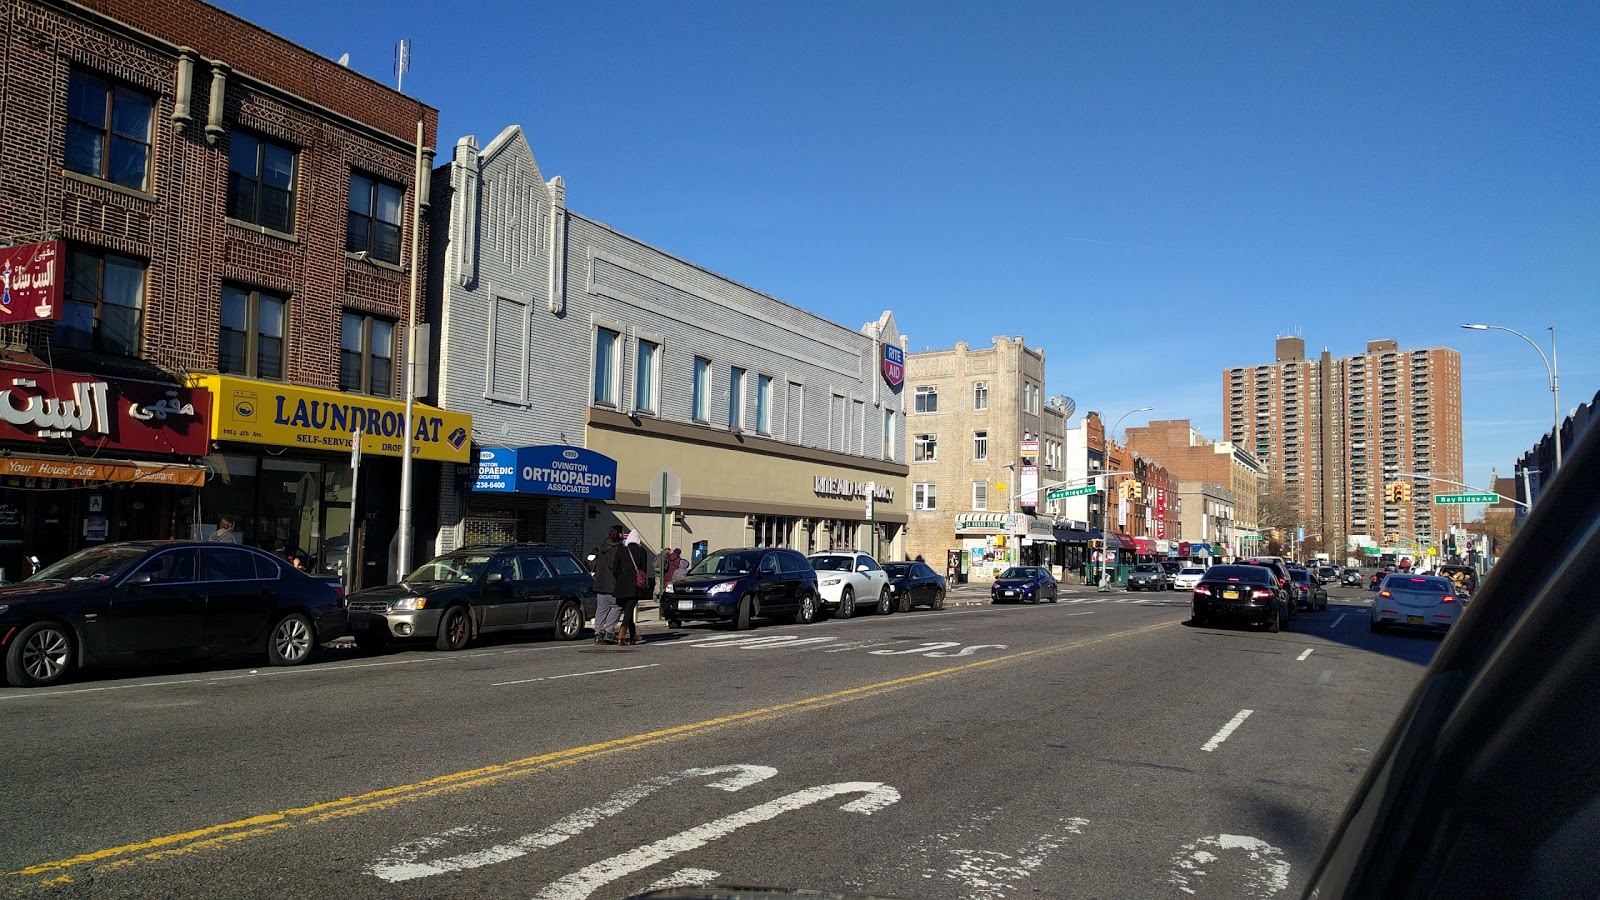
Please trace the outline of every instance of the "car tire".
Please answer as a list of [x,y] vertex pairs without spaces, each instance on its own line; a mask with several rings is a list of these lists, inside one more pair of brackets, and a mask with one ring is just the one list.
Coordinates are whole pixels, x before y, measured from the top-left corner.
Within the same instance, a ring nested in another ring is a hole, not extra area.
[[855,600],[853,590],[848,584],[842,590],[835,614],[836,618],[843,619],[850,619],[855,614]]
[[914,607],[910,593],[901,594],[897,599],[898,607],[895,612],[902,613],[909,613]]
[[1208,617],[1203,614],[1195,611],[1191,616],[1193,624],[1197,627],[1209,627],[1210,623]]
[[937,610],[942,610],[945,608],[946,594],[946,590],[941,588],[937,593],[935,599],[932,604],[932,609]]
[[302,664],[308,661],[315,644],[315,632],[310,620],[305,614],[296,612],[284,616],[269,630],[266,647],[266,653],[270,666],[289,666]]
[[435,649],[442,651],[459,651],[466,647],[471,637],[471,622],[466,608],[459,605],[446,608],[441,617],[435,642]]
[[556,615],[554,633],[556,639],[564,641],[576,640],[581,635],[585,621],[585,617],[579,604],[570,600],[561,604]]
[[674,619],[668,618],[666,622],[669,628],[677,629],[682,627],[682,621],[678,619]]
[[745,594],[738,601],[732,624],[735,631],[744,631],[751,629],[752,609],[753,602],[750,594]]
[[801,625],[809,625],[815,622],[817,615],[817,601],[813,594],[808,591],[802,594],[793,619],[794,624]]
[[879,595],[876,612],[880,615],[887,615],[892,614],[895,610],[895,604],[892,599],[886,587]]
[[365,652],[374,653],[383,651],[387,647],[388,640],[386,635],[374,632],[366,632],[355,636],[355,643],[357,648]]
[[25,627],[15,636],[5,656],[5,674],[8,681],[17,687],[40,687],[58,683],[66,678],[76,664],[74,642],[69,628],[59,622],[34,622]]
[[1270,633],[1280,633],[1282,626],[1282,618],[1280,612],[1274,608],[1272,616],[1268,619],[1266,630]]

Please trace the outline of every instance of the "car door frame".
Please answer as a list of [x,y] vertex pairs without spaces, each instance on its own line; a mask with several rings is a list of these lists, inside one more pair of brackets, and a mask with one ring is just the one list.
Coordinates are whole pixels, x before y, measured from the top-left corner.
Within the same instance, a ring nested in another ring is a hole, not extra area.
[[[476,587],[472,604],[479,632],[488,632],[522,627],[527,621],[527,608],[519,596],[520,565],[514,551],[504,550],[492,554]],[[491,580],[491,575],[501,575],[499,579]],[[499,570],[502,565],[508,567],[503,571]]]
[[[541,550],[525,549],[517,551],[519,559],[519,587],[523,604],[526,608],[524,624],[530,626],[554,626],[563,580],[548,559],[550,552]],[[527,571],[530,562],[544,572],[543,576]]]
[[[197,650],[204,644],[205,586],[200,579],[202,560],[199,546],[165,547],[150,555],[124,577],[113,593],[107,614],[110,624],[106,640],[109,655],[169,654]],[[180,553],[193,553],[193,568],[188,581],[155,581],[132,583],[134,579],[163,557]]]
[[[242,546],[225,544],[200,548],[201,571],[205,579],[206,599],[202,638],[205,646],[211,649],[236,649],[250,646],[263,635],[279,605],[282,572],[273,560]],[[212,562],[220,554],[242,554],[252,565],[254,577],[246,579],[224,579],[212,577]],[[272,573],[267,577],[261,577],[264,570]]]

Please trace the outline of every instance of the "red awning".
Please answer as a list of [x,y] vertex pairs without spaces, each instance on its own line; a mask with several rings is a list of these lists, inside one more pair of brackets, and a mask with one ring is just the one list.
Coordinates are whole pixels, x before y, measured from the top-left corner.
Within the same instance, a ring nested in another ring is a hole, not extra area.
[[1136,544],[1138,553],[1147,555],[1156,553],[1154,539],[1143,537],[1134,537]]

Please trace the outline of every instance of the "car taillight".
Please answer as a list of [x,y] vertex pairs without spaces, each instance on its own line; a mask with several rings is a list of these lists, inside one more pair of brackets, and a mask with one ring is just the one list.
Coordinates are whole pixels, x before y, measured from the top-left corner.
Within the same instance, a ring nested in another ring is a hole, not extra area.
[[1212,595],[1210,588],[1203,585],[1196,585],[1193,593],[1208,596]]
[[1387,590],[1381,590],[1378,596],[1387,598],[1392,596],[1391,592]]
[[1452,595],[1447,594],[1442,597],[1440,603],[1456,603],[1456,597]]
[[1273,592],[1266,589],[1252,589],[1251,596],[1254,599],[1266,599],[1273,596]]
[[1280,586],[1286,586],[1289,580],[1285,578],[1280,578],[1279,581]]

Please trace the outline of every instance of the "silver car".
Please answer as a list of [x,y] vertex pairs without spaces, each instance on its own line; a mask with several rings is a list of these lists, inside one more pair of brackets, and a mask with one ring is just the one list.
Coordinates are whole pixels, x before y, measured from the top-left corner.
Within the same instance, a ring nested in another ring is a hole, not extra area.
[[1444,577],[1395,573],[1386,576],[1380,584],[1372,605],[1370,627],[1373,632],[1383,631],[1392,626],[1401,626],[1446,631],[1458,620],[1464,607],[1451,581]]

